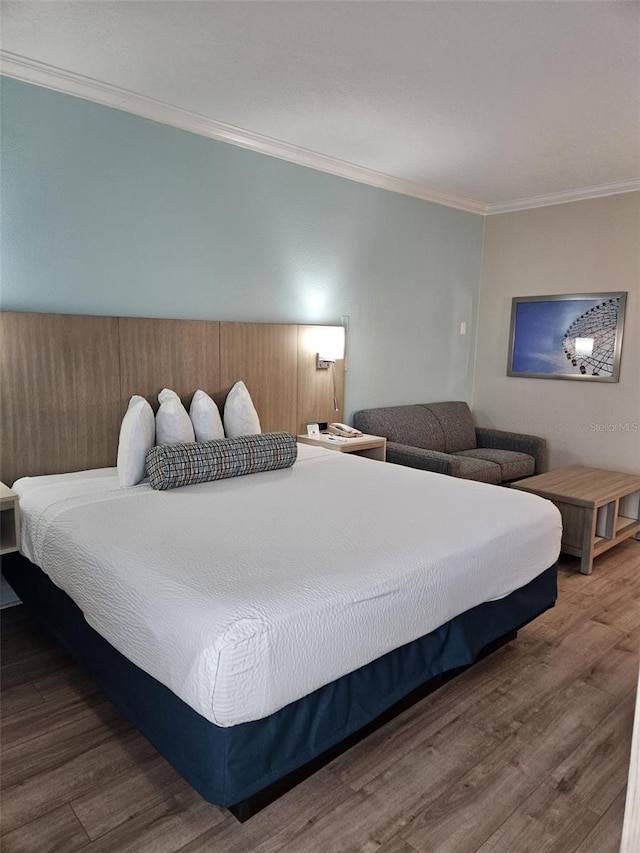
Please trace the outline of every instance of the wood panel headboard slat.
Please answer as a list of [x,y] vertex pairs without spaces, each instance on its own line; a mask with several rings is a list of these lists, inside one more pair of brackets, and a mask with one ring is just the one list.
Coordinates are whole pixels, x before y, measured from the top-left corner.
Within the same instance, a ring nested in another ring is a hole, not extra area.
[[220,323],[212,321],[172,320],[159,319],[119,318],[120,348],[120,381],[121,399],[127,402],[134,393],[148,398],[155,411],[158,407],[157,395],[165,387],[172,389],[188,404],[194,391],[200,388],[210,394],[220,389]]
[[89,316],[2,312],[0,316],[0,372],[1,394],[0,421],[0,460],[3,482],[11,484],[16,477],[114,465],[117,445],[113,446],[113,434],[118,432],[122,411],[118,370],[111,369],[118,361],[118,318]]
[[[304,433],[306,423],[317,420],[324,422],[344,422],[343,406],[344,392],[344,360],[338,360],[333,368],[320,370],[316,369],[316,352],[308,344],[309,332],[315,328],[309,325],[298,325],[298,381],[297,386],[298,408],[298,433]],[[335,396],[338,406],[337,410],[334,403],[334,378],[335,380]]]
[[221,344],[221,385],[225,390],[241,377],[249,390],[258,413],[263,432],[282,431],[297,432],[297,326],[281,324],[257,324],[224,322],[220,324]]

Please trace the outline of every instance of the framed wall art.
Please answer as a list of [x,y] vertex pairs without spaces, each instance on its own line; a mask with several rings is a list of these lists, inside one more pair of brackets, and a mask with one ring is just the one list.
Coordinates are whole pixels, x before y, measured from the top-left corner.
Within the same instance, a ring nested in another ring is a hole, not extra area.
[[524,297],[517,297],[512,300],[509,358],[507,376],[609,382],[618,382],[626,300],[626,291],[598,293]]

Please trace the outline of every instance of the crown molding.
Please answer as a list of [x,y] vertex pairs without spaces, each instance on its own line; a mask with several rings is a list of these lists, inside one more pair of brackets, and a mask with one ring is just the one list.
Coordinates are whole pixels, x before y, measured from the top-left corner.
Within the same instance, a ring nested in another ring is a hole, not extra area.
[[485,214],[490,215],[511,212],[567,203],[624,193],[640,191],[640,180],[636,179],[584,188],[506,202],[486,205]]
[[7,51],[0,50],[0,74],[130,113],[167,125],[346,179],[464,211],[484,215],[498,214],[640,190],[640,180],[632,180],[505,202],[489,204],[450,193],[441,192],[417,183],[392,176],[237,127],[149,97]]
[[453,194],[437,191],[416,183],[391,176],[234,126],[133,92],[0,49],[0,74],[134,114],[161,123],[300,165],[361,183],[469,212],[485,214],[488,205]]

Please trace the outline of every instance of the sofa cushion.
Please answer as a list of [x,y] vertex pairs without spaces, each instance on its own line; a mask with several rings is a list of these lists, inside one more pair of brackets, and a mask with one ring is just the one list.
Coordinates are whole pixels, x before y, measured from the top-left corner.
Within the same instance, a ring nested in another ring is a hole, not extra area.
[[451,454],[451,457],[455,462],[456,471],[455,476],[466,479],[497,485],[501,483],[501,469],[499,465],[488,461],[477,459],[461,454]]
[[445,452],[445,437],[437,417],[424,405],[417,404],[370,409],[356,412],[353,419],[355,427],[365,433],[386,437],[388,441],[429,450]]
[[449,453],[454,453],[474,449],[477,445],[475,427],[471,412],[466,402],[455,401],[429,404],[424,406],[437,420],[441,428],[444,441],[444,447],[433,448]]
[[478,448],[473,450],[462,451],[455,455],[461,458],[487,461],[499,465],[501,472],[501,480],[506,481],[533,476],[535,468],[535,459],[528,454],[514,451],[485,448]]
[[457,462],[451,454],[445,454],[440,452],[392,442],[387,442],[386,461],[391,463],[398,464],[438,473],[456,476],[455,466]]

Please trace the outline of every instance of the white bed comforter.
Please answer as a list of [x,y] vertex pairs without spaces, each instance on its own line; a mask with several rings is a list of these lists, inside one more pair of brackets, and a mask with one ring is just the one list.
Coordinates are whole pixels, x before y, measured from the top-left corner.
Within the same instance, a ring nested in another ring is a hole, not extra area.
[[91,626],[129,659],[160,681],[206,718],[222,727],[262,718],[319,687],[424,634],[478,603],[504,596],[533,579],[558,559],[561,525],[559,513],[551,503],[528,493],[442,476],[302,445],[294,468],[159,492],[144,484],[126,490],[118,487],[116,468],[22,479],[13,486],[20,497],[23,553],[75,600]]

